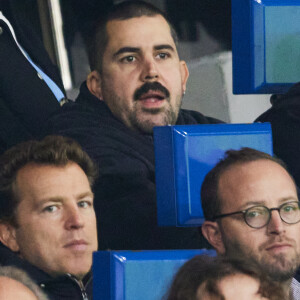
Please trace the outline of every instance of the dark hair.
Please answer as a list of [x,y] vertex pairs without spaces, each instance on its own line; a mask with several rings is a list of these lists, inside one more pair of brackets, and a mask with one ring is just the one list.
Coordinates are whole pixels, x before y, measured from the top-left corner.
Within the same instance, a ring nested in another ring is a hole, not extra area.
[[0,220],[10,222],[16,225],[14,217],[15,210],[20,200],[17,194],[16,187],[16,178],[19,170],[26,165],[31,164],[45,165],[64,166],[71,162],[78,164],[85,173],[89,181],[91,188],[97,176],[97,168],[89,156],[82,149],[79,144],[70,138],[59,136],[49,136],[40,141],[32,140],[17,145],[6,151],[0,158]]
[[107,46],[108,42],[108,37],[107,33],[106,26],[109,21],[118,20],[125,20],[138,17],[147,16],[151,17],[153,16],[160,15],[166,20],[170,27],[171,35],[176,45],[178,40],[177,34],[174,28],[166,16],[161,10],[149,3],[142,1],[135,0],[133,1],[125,1],[118,4],[114,5],[111,9],[105,16],[101,17],[99,21],[95,23],[94,29],[93,40],[89,42],[88,53],[90,66],[92,71],[95,70],[99,71],[101,74],[102,68],[102,63],[103,55]]
[[224,172],[230,168],[235,165],[247,163],[259,160],[269,160],[274,162],[278,164],[287,170],[286,165],[279,159],[272,156],[268,154],[254,149],[248,148],[243,148],[240,150],[230,150],[226,151],[224,158],[218,162],[216,166],[207,174],[202,184],[201,191],[201,197],[202,207],[205,219],[212,221],[214,220],[214,216],[221,213],[221,204],[220,197],[218,191],[218,187],[220,178]]
[[164,299],[167,300],[197,300],[197,293],[200,286],[202,285],[204,291],[216,299],[224,300],[224,297],[218,288],[218,283],[227,276],[239,274],[244,274],[256,279],[260,282],[259,292],[262,296],[267,297],[273,300],[280,300],[284,299],[283,294],[283,290],[279,283],[274,282],[259,270],[255,265],[251,264],[243,259],[235,258],[237,259],[222,257],[214,257],[203,255],[198,255],[187,262],[181,267],[175,276],[168,292]]

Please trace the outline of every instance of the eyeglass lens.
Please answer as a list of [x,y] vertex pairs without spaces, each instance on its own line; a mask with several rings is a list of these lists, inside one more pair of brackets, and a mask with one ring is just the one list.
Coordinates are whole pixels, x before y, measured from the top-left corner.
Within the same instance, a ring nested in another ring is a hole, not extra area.
[[[271,210],[266,207],[262,206],[256,206],[247,210],[245,214],[245,220],[248,225],[254,228],[260,228],[268,224],[268,223],[270,219]],[[296,223],[300,221],[300,215],[299,202],[288,202],[279,207],[279,213],[282,220],[287,223],[290,224]]]

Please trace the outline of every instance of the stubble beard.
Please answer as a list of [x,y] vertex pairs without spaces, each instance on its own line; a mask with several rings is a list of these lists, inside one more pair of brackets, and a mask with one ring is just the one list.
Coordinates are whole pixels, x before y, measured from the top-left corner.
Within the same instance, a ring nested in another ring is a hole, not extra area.
[[144,90],[143,87],[136,91],[142,93],[152,88],[154,90],[159,90],[164,93],[166,97],[165,100],[167,104],[160,108],[147,108],[139,105],[138,95],[135,95],[132,108],[119,106],[119,104],[123,102],[121,97],[117,96],[107,83],[104,80],[101,85],[101,89],[104,95],[103,100],[109,108],[115,118],[119,119],[126,126],[134,130],[142,133],[151,134],[153,133],[153,127],[157,126],[174,125],[176,124],[180,108],[182,103],[183,93],[176,96],[174,105],[171,104],[170,94],[169,91],[158,82],[144,84]]
[[267,255],[263,255],[259,256],[259,253],[262,253],[263,250],[259,248],[257,254],[253,251],[242,245],[236,241],[229,242],[225,243],[226,256],[234,258],[240,258],[250,262],[250,263],[255,265],[266,274],[273,280],[279,282],[284,282],[288,280],[292,279],[296,272],[300,263],[300,254],[295,252],[295,256],[289,258],[283,253],[278,254],[271,257]]
[[[140,106],[139,100],[134,100],[132,108],[130,109],[127,107],[119,107],[119,103],[122,103],[122,98],[118,96],[106,86],[105,82],[102,82],[102,88],[103,92],[106,91],[104,95],[104,101],[107,105],[114,116],[114,117],[118,119],[124,124],[128,127],[134,130],[142,133],[151,134],[153,133],[153,127],[157,126],[174,125],[176,124],[178,116],[182,101],[182,95],[177,95],[174,105],[171,105],[171,100],[169,97],[163,100],[167,102],[165,106],[160,108],[147,108]],[[107,99],[111,99],[108,102]]]
[[179,112],[181,105],[181,96],[177,96],[174,106],[171,106],[170,99],[166,99],[167,103],[168,104],[161,108],[150,108],[140,107],[138,101],[135,101],[131,112],[129,112],[128,119],[133,128],[143,133],[151,134],[153,131],[153,127],[158,126],[175,125],[178,117]]

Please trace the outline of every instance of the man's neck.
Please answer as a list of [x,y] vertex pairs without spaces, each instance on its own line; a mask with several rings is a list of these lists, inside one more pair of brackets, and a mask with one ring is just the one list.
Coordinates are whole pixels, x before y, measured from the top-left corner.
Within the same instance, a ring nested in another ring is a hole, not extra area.
[[282,283],[282,286],[285,296],[284,300],[285,299],[290,300],[293,300],[293,297],[291,287],[292,280],[293,278],[290,279]]

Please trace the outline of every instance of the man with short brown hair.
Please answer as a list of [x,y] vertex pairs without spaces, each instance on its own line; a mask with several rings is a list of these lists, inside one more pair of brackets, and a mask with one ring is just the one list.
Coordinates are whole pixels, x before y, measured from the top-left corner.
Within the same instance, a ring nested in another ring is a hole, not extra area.
[[227,151],[225,158],[218,163],[206,176],[201,189],[201,197],[204,214],[206,220],[202,226],[202,232],[208,241],[216,250],[218,254],[230,257],[241,257],[248,260],[266,273],[271,279],[280,283],[285,291],[286,299],[299,299],[300,291],[300,283],[293,278],[300,264],[300,206],[295,183],[282,162],[262,152],[253,149],[245,148],[244,149]]
[[50,136],[41,141],[31,141],[20,144],[5,152],[0,158],[0,240],[3,244],[0,249],[0,265],[15,265],[29,274],[51,299],[59,300],[68,299],[89,299],[92,295],[92,279],[90,271],[92,264],[92,253],[97,250],[97,240],[96,219],[93,204],[93,193],[91,189],[97,174],[97,170],[91,160],[76,142],[70,139],[57,136]]

